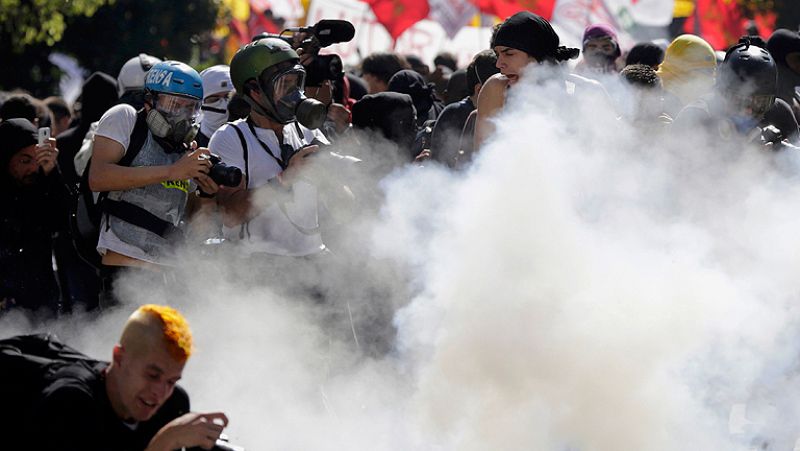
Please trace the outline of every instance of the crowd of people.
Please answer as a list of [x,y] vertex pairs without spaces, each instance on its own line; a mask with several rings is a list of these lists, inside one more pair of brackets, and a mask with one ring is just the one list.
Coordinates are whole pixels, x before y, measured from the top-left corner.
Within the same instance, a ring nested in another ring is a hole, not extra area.
[[[0,94],[0,192],[5,206],[0,224],[0,316],[11,311],[29,311],[48,318],[78,311],[98,312],[121,301],[114,284],[125,273],[163,274],[179,263],[176,250],[188,243],[231,243],[242,260],[267,272],[316,264],[337,253],[335,229],[348,225],[344,210],[374,209],[378,181],[401,166],[437,163],[455,172],[469,166],[496,133],[497,120],[517,86],[530,81],[551,89],[560,113],[567,115],[590,99],[608,103],[620,121],[645,134],[680,134],[697,124],[731,142],[791,152],[800,137],[797,118],[800,113],[800,33],[780,28],[767,41],[747,35],[725,52],[717,52],[699,36],[680,35],[665,47],[647,41],[623,50],[613,27],[597,23],[586,28],[581,49],[565,47],[547,20],[523,10],[496,26],[490,42],[462,69],[448,52],[438,55],[432,69],[418,57],[387,52],[368,55],[357,69],[337,71],[313,62],[320,56],[304,47],[308,37],[261,36],[239,49],[230,63],[197,70],[184,63],[141,54],[126,62],[116,77],[96,71],[84,81],[79,99],[73,106],[56,96],[41,100],[19,90]],[[147,422],[170,399],[188,353],[171,334],[168,349],[184,349],[178,359],[160,355],[165,364],[154,377],[161,388],[158,396],[140,398],[115,385],[122,378],[133,378],[126,366],[139,342],[157,336],[151,323],[174,324],[176,313],[155,307],[132,316],[108,369],[88,371],[85,380],[105,379],[107,399],[117,416]],[[172,406],[176,412],[136,441],[209,446],[223,428],[224,415],[194,416],[176,424],[169,422],[189,408]],[[190,444],[169,431],[189,429],[188,423],[196,425]],[[324,299],[313,287],[314,272],[309,271],[309,294]]]
[[[558,83],[548,87],[561,95],[560,110],[567,113],[589,99],[607,102],[621,120],[645,132],[665,133],[702,123],[726,136],[783,148],[797,142],[800,105],[800,35],[781,28],[767,41],[748,35],[726,52],[717,52],[699,36],[680,35],[665,47],[648,41],[623,52],[614,27],[598,23],[585,28],[582,49],[561,46],[559,36],[545,19],[523,10],[495,27],[490,44],[463,69],[448,52],[437,56],[433,70],[415,56],[387,52],[368,55],[357,69],[334,71],[313,61],[320,56],[301,47],[310,39],[261,36],[239,50],[229,65],[217,65],[199,72],[186,64],[141,54],[126,62],[116,77],[97,71],[85,80],[78,100],[72,106],[57,96],[39,100],[22,91],[3,92],[0,100],[4,208],[0,244],[3,272],[0,287],[0,313],[19,308],[53,316],[79,309],[93,311],[115,301],[114,282],[123,271],[161,271],[175,264],[175,249],[191,231],[193,239],[225,241],[240,245],[241,253],[265,262],[324,259],[331,251],[320,229],[327,216],[337,217],[331,198],[364,208],[376,190],[344,180],[349,171],[369,172],[375,181],[398,167],[431,160],[455,170],[465,167],[495,131],[495,118],[522,77]],[[52,136],[42,142],[37,131],[49,126]],[[190,227],[201,216],[210,227]]]

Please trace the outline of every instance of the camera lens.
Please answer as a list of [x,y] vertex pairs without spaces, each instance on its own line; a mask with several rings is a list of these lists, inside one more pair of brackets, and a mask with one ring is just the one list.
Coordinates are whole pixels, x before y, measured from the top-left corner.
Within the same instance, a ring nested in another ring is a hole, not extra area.
[[230,167],[220,162],[212,166],[209,172],[209,177],[216,183],[222,186],[235,187],[240,185],[242,177],[242,173],[240,169],[236,167]]

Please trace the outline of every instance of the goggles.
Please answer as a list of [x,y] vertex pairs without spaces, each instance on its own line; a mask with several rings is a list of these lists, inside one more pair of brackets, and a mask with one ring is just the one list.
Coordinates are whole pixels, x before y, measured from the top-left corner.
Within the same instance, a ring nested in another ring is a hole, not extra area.
[[204,98],[203,103],[206,104],[212,104],[220,100],[230,100],[234,95],[236,91],[229,91],[225,92],[221,92],[214,94],[208,96]]
[[201,102],[197,99],[169,94],[160,93],[157,95],[155,108],[166,117],[172,119],[184,119],[191,120],[197,117],[200,111]]
[[300,65],[296,65],[287,71],[277,74],[271,81],[272,93],[272,97],[276,102],[297,90],[303,92],[306,75],[305,71]]

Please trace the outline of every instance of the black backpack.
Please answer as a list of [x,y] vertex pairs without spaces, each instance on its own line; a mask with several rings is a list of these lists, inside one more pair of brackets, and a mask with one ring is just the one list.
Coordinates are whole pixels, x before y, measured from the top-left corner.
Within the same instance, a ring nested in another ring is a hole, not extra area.
[[98,361],[62,343],[53,334],[18,335],[0,341],[0,413],[0,437],[3,437],[3,449],[9,438],[13,444],[15,437],[21,437],[26,422],[39,398],[58,370],[70,365],[83,366],[89,370],[99,370],[107,366],[107,362]]
[[[90,265],[97,269],[101,268],[101,258],[96,249],[99,236],[101,219],[104,210],[103,205],[109,192],[100,192],[96,202],[94,195],[89,186],[89,175],[91,162],[90,158],[81,177],[77,186],[72,189],[73,194],[70,207],[70,216],[69,221],[72,240],[79,256]],[[126,153],[117,164],[121,166],[130,166],[144,145],[148,132],[146,121],[146,113],[143,108],[137,114],[136,122],[130,138],[130,142]]]

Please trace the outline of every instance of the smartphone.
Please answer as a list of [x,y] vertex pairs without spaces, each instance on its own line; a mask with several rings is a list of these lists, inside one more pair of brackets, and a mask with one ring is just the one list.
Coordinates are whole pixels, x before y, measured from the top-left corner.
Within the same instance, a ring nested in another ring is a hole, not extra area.
[[38,144],[41,145],[47,143],[50,138],[51,134],[51,131],[49,127],[42,127],[38,129]]

